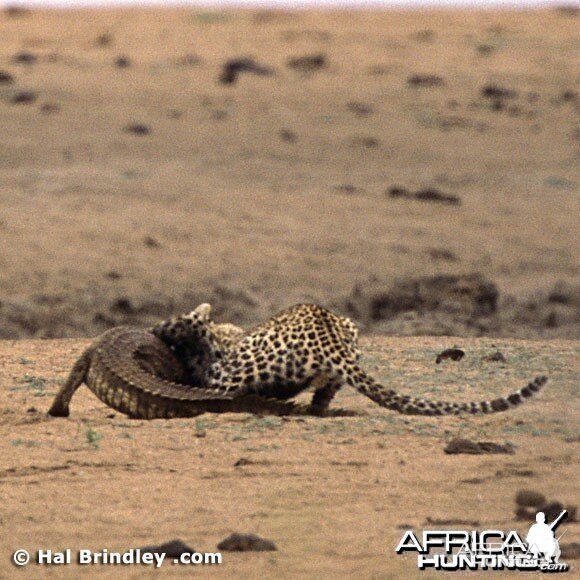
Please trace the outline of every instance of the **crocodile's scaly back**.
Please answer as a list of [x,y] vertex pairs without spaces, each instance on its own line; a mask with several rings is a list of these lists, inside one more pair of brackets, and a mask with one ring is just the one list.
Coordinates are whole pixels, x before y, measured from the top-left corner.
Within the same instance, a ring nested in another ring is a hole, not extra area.
[[128,327],[117,327],[106,332],[84,352],[75,364],[66,382],[57,394],[49,411],[51,416],[68,416],[71,398],[83,381],[97,397],[112,408],[133,418],[151,419],[158,418],[191,417],[206,412],[248,412],[284,415],[303,412],[301,406],[290,403],[266,399],[253,395],[238,397],[180,383],[184,378],[184,368],[168,347],[150,332]]

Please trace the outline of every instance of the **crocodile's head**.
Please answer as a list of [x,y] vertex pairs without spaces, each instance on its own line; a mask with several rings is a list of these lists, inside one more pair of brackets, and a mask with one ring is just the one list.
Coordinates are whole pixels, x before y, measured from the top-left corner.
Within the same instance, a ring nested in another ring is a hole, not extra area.
[[203,303],[189,313],[174,317],[154,327],[151,332],[159,338],[172,349],[176,356],[189,371],[191,382],[197,384],[205,384],[211,365],[223,356],[221,342],[213,332],[214,324],[210,316],[211,307],[208,303]]

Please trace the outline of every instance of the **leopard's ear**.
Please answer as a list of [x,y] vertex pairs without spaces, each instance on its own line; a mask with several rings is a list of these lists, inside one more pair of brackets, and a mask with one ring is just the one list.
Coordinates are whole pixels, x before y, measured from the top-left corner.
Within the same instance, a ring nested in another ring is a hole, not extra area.
[[202,303],[198,307],[197,306],[193,312],[198,315],[201,320],[205,322],[209,321],[210,317],[211,309],[211,305],[207,303]]

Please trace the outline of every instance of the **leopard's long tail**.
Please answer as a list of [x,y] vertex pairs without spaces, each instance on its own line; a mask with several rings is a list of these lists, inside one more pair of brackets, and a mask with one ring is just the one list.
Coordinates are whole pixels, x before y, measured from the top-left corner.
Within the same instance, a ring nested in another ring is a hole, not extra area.
[[492,413],[505,411],[519,405],[537,393],[548,381],[547,376],[538,376],[521,389],[505,397],[500,397],[492,400],[462,403],[424,399],[403,395],[391,389],[386,388],[370,376],[357,365],[353,365],[352,369],[346,373],[345,379],[346,383],[353,387],[379,405],[403,414],[425,415],[427,416]]

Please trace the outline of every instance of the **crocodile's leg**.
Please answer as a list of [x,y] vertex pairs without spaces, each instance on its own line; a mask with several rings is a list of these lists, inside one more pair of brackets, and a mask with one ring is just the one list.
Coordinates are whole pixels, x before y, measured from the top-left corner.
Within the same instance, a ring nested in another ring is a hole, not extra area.
[[49,415],[57,417],[69,417],[69,407],[71,399],[75,392],[85,380],[91,363],[94,348],[91,346],[84,351],[74,365],[66,381],[57,394],[48,412]]

